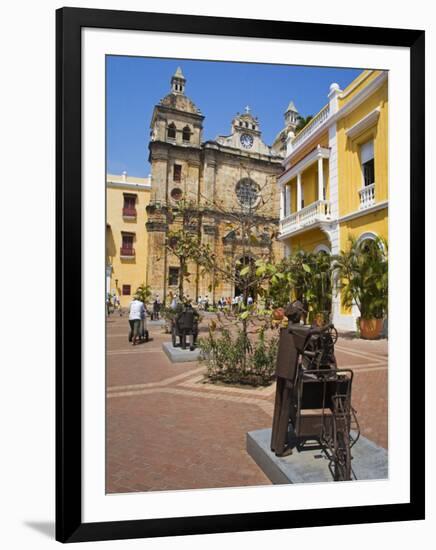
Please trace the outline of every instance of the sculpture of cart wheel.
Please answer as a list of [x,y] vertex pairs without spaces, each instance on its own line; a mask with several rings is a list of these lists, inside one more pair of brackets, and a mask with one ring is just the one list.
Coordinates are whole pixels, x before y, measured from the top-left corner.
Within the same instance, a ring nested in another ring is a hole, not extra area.
[[334,461],[334,481],[351,481],[351,457],[349,435],[346,431],[338,431],[336,438],[336,445]]
[[347,481],[351,480],[351,465],[350,424],[350,410],[349,401],[346,396],[335,396],[334,400],[333,421],[333,426],[334,440],[333,444],[334,452],[332,457],[333,463],[333,475],[335,481]]

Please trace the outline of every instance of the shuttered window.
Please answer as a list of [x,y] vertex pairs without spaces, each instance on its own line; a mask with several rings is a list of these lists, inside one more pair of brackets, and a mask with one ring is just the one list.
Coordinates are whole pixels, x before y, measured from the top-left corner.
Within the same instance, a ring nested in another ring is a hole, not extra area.
[[364,188],[375,183],[375,177],[374,154],[374,144],[373,139],[361,145],[360,150],[360,155],[362,170],[363,178],[363,182]]

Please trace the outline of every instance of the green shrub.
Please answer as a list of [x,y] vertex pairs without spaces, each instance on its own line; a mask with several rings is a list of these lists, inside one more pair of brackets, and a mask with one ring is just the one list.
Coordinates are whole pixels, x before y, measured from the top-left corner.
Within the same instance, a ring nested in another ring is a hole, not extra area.
[[278,338],[274,336],[267,341],[263,328],[259,334],[258,338],[253,344],[243,330],[239,330],[233,337],[227,329],[222,329],[219,335],[210,330],[208,337],[199,340],[199,347],[202,351],[201,356],[207,368],[207,377],[213,382],[221,382],[231,384],[246,384],[254,386],[268,385],[272,382],[274,373],[278,346]]

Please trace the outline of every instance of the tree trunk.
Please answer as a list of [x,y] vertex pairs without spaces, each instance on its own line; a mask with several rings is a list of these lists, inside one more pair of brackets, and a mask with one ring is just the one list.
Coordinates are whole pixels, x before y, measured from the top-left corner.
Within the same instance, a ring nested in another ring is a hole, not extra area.
[[179,258],[180,263],[180,267],[179,288],[179,298],[182,302],[183,299],[184,293],[184,283],[185,265],[186,263],[184,258]]

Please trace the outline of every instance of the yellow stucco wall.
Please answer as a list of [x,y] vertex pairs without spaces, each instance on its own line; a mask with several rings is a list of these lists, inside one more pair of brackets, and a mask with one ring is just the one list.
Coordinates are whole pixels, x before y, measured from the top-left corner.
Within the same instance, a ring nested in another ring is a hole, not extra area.
[[[363,184],[363,178],[360,159],[360,148],[362,144],[370,140],[374,140],[375,195],[375,201],[380,202],[388,199],[388,85],[386,81],[380,88],[348,115],[339,119],[337,125],[338,151],[339,195],[339,215],[343,216],[359,209],[360,201],[359,191]],[[380,108],[380,114],[377,122],[353,139],[347,137],[346,131],[362,119],[376,108]],[[365,85],[368,80],[364,80]]]
[[[371,213],[340,223],[340,250],[343,251],[349,249],[349,236],[358,239],[365,233],[372,233],[387,240],[388,238],[388,208],[384,208],[384,209]],[[341,315],[351,315],[351,309],[344,307],[341,303]]]
[[[127,180],[128,185],[107,186],[106,190],[107,202],[106,254],[106,260],[112,267],[110,290],[116,292],[120,298],[121,304],[124,308],[129,304],[138,286],[146,282],[147,236],[145,225],[147,216],[146,207],[150,200],[151,190],[142,188],[134,184],[148,184],[148,178],[133,178],[128,175]],[[120,249],[122,245],[122,231],[135,233],[133,245],[135,249],[135,257],[131,259],[120,259]],[[136,209],[137,215],[136,219],[130,220],[123,218],[124,193],[136,194]],[[122,285],[131,285],[131,295],[122,296]],[[108,180],[122,181],[120,176],[108,176]],[[114,284],[117,279],[118,285]]]
[[313,252],[318,245],[323,244],[330,248],[329,241],[325,233],[318,228],[316,228],[304,232],[288,239],[287,242],[291,247],[292,252],[302,249],[308,252]]
[[[359,191],[362,187],[363,179],[360,157],[360,148],[362,144],[370,140],[374,140],[375,199],[375,203],[388,200],[388,82],[386,80],[373,94],[345,117],[339,119],[337,125],[338,154],[339,194],[339,215],[344,216],[358,210],[360,205]],[[364,215],[340,223],[340,250],[346,250],[349,246],[349,235],[358,238],[365,233],[373,233],[386,239],[388,238],[388,208]],[[380,71],[364,71],[343,93],[347,96],[339,100],[339,107],[343,107],[358,93],[380,75]],[[346,130],[352,127],[376,108],[380,108],[380,115],[373,125],[351,139],[346,134]],[[341,303],[341,315],[351,315],[350,309],[344,308]]]
[[348,247],[348,239],[349,235],[358,239],[361,235],[368,232],[373,233],[387,240],[388,238],[388,208],[384,208],[376,212],[360,216],[351,220],[345,221],[340,223],[340,249],[345,251]]

